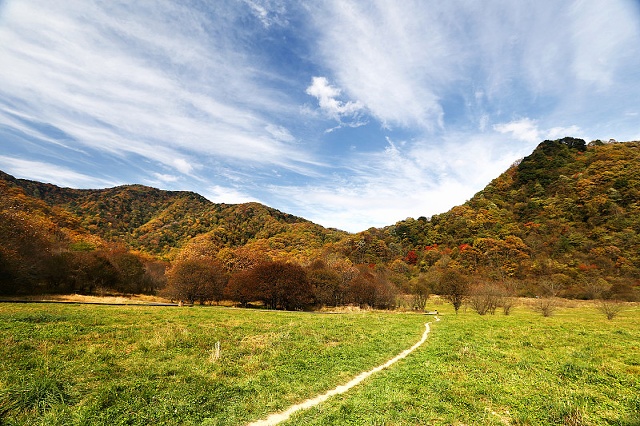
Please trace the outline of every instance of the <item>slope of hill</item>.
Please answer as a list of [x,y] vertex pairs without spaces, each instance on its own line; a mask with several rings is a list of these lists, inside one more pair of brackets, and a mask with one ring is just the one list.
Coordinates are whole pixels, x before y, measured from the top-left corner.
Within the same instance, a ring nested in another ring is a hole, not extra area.
[[167,255],[183,246],[194,237],[205,234],[219,247],[238,247],[258,239],[268,239],[278,235],[290,233],[292,229],[303,227],[307,229],[306,236],[322,240],[334,238],[346,234],[339,231],[325,229],[306,220],[256,203],[234,204],[216,204],[195,193],[183,191],[165,191],[140,185],[129,185],[106,189],[82,190],[58,187],[54,185],[14,178],[1,172],[0,179],[10,185],[21,189],[27,198],[42,200],[49,206],[65,212],[76,219],[74,223],[80,231],[98,236],[107,241],[119,241],[131,248],[155,255]]
[[131,185],[99,190],[82,190],[58,187],[54,185],[18,179],[0,171],[0,294],[71,291],[92,293],[102,288],[125,292],[152,292],[164,283],[165,261],[205,250],[211,255],[218,253],[230,268],[262,259],[287,259],[299,262],[308,262],[319,254],[325,244],[341,239],[347,233],[327,229],[301,218],[255,203],[233,205],[212,203],[196,193],[177,191],[164,191],[139,185]]
[[562,294],[585,298],[598,279],[622,286],[638,285],[640,277],[640,142],[614,143],[591,142],[588,146],[580,139],[565,138],[560,140],[542,142],[532,154],[515,164],[466,203],[432,218],[408,219],[385,229],[388,234],[398,239],[406,249],[414,251],[416,264],[426,270],[445,256],[468,270],[496,279],[513,278],[538,282],[544,280],[560,289]]

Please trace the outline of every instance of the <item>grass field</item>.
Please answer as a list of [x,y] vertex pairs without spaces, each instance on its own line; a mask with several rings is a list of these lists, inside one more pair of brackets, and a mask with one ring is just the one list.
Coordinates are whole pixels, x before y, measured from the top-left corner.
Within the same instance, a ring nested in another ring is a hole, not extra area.
[[640,425],[640,307],[632,305],[611,322],[590,305],[582,307],[560,309],[556,315],[546,318],[523,307],[515,309],[512,315],[480,316],[470,311],[456,316],[446,308],[443,320],[434,325],[426,345],[402,362],[372,378],[367,384],[320,406],[295,416],[286,424],[409,425]]
[[[243,424],[347,381],[361,371],[379,364],[414,343],[424,331],[424,316],[387,313],[320,314],[276,312],[210,307],[165,307],[38,304],[0,304],[0,412],[6,412],[3,421],[8,424],[85,424],[89,425],[138,424]],[[216,357],[216,342],[220,342],[220,357]]]
[[[92,425],[143,424],[185,424],[230,425],[245,424],[347,382],[358,373],[373,368],[415,343],[421,337],[427,317],[415,314],[374,312],[335,314],[288,313],[209,307],[174,307],[0,304],[0,424]],[[563,308],[548,319],[524,307],[515,308],[512,315],[480,316],[470,311],[454,315],[447,305],[441,305],[442,321],[434,324],[426,344],[388,370],[379,373],[352,390],[308,411],[298,413],[285,424],[415,425],[496,424],[640,425],[640,308],[630,306],[611,322],[592,307]]]

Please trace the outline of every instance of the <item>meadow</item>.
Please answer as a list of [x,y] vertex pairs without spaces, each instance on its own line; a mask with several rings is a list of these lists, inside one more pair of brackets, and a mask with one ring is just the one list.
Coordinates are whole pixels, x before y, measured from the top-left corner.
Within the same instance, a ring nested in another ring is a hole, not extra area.
[[[264,311],[217,307],[108,306],[65,304],[0,304],[0,425],[112,425],[119,424],[242,425],[348,382],[357,374],[377,366],[417,342],[431,317],[412,313],[390,312],[350,312],[338,314]],[[363,382],[357,387],[314,408],[296,414],[284,424],[423,425],[473,424],[488,425],[601,425],[640,425],[640,308],[631,304],[613,320],[608,320],[591,305],[561,308],[553,317],[544,317],[523,306],[514,308],[512,315],[480,316],[470,310],[455,315],[448,305],[437,305],[443,320],[433,324],[427,342],[406,358]]]

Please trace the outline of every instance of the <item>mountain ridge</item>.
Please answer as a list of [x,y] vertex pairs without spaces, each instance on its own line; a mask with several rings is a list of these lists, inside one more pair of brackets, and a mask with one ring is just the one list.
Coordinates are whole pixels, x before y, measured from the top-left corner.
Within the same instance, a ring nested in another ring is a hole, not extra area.
[[[171,249],[183,246],[190,238],[204,233],[226,230],[238,231],[238,235],[222,235],[218,232],[222,244],[234,246],[244,244],[259,233],[262,237],[271,236],[283,229],[276,224],[304,223],[319,229],[324,228],[307,220],[255,202],[237,204],[213,203],[201,195],[191,191],[169,191],[138,184],[124,185],[101,189],[83,189],[63,188],[52,184],[17,178],[0,171],[0,178],[24,190],[25,194],[41,200],[52,206],[63,208],[81,218],[81,227],[108,240],[119,239],[131,247],[156,255],[167,255]],[[254,223],[247,229],[238,222],[254,217],[261,218],[264,226]],[[174,234],[181,231],[184,235],[168,238],[156,234],[173,231]],[[328,232],[341,232],[335,229]]]
[[[44,253],[101,247],[118,244],[143,255],[170,261],[192,251],[214,253],[222,260],[238,263],[237,257],[261,259],[283,260],[308,265],[321,258],[323,262],[374,265],[389,271],[387,275],[397,287],[406,290],[410,281],[423,276],[428,277],[445,268],[456,268],[480,281],[518,281],[519,293],[534,295],[543,281],[562,289],[558,294],[570,297],[589,297],[594,283],[623,286],[627,294],[640,285],[640,142],[607,143],[568,138],[542,141],[530,155],[515,163],[465,203],[431,217],[408,218],[383,228],[373,228],[354,234],[322,227],[307,220],[257,203],[215,204],[196,193],[188,191],[168,191],[137,184],[101,189],[74,189],[21,179],[0,172],[0,186],[4,200],[2,205],[7,238],[4,257],[20,265],[20,232],[35,233]],[[24,252],[33,254],[38,251],[37,244]]]

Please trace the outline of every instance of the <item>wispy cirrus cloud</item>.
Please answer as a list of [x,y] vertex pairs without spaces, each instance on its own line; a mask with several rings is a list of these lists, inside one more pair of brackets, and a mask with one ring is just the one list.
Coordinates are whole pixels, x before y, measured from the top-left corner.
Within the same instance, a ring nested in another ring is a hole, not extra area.
[[[328,8],[312,7],[314,27],[318,33],[317,43],[325,64],[348,96],[357,99],[381,121],[392,126],[421,127],[429,131],[440,129],[456,117],[461,106],[470,114],[489,114],[500,122],[514,114],[528,116],[534,107],[540,115],[557,113],[556,108],[569,109],[577,97],[581,101],[584,92],[623,84],[625,71],[622,67],[628,64],[630,56],[640,51],[636,42],[640,36],[638,21],[638,7],[630,2],[564,2],[542,1],[532,4],[498,1],[477,3],[408,1],[400,3],[390,1],[344,2],[334,0]],[[473,96],[480,91],[485,95],[481,106]]]
[[10,174],[18,176],[29,176],[31,180],[35,180],[45,182],[52,182],[62,186],[72,187],[93,188],[97,187],[114,186],[123,183],[118,181],[98,178],[87,174],[79,173],[67,167],[40,161],[25,160],[20,158],[0,155],[0,169]]
[[[303,172],[312,158],[291,144],[291,137],[280,137],[288,131],[272,119],[272,113],[286,113],[270,88],[261,81],[254,68],[229,40],[218,37],[237,15],[238,11],[220,6],[220,16],[199,13],[171,2],[160,2],[152,8],[139,4],[77,2],[61,5],[35,1],[31,2],[10,2],[4,11],[6,24],[0,28],[0,59],[12,66],[0,68],[2,99],[20,99],[22,116],[34,122],[45,116],[48,124],[73,139],[75,145],[84,145],[96,150],[122,155],[132,153],[156,161],[185,174],[193,170],[184,164],[199,162],[203,155],[212,155],[236,161],[275,165]],[[15,119],[0,111],[0,124],[15,126]],[[34,131],[23,124],[18,130]],[[276,135],[269,129],[280,128]]]
[[346,2],[331,1],[328,7],[312,7],[312,21],[318,34],[317,44],[324,63],[331,69],[338,83],[349,97],[360,100],[373,115],[385,125],[422,126],[431,127],[441,125],[442,111],[435,88],[442,83],[441,79],[450,69],[451,61],[446,60],[445,43],[430,24],[435,20],[421,10],[412,1],[399,4],[376,2]]
[[382,151],[370,153],[358,153],[337,164],[332,175],[324,177],[321,185],[296,186],[286,185],[272,185],[269,191],[273,200],[293,211],[298,211],[305,217],[323,225],[352,231],[363,230],[362,224],[364,220],[371,226],[386,226],[409,217],[429,216],[443,212],[470,198],[490,181],[508,168],[514,161],[529,151],[526,144],[505,144],[509,139],[492,135],[451,134],[436,147],[427,140],[410,141],[387,141],[387,147]]
[[288,24],[287,15],[286,13],[287,9],[284,1],[280,0],[244,0],[246,4],[250,7],[254,14],[260,21],[265,28],[269,28],[273,25],[283,26]]

